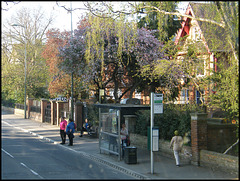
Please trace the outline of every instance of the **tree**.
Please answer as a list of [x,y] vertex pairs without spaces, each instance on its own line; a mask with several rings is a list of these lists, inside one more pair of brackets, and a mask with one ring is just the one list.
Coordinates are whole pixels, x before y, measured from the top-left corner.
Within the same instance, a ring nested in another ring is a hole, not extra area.
[[59,32],[61,31],[54,29],[52,29],[47,32],[47,41],[44,47],[44,52],[43,50],[42,55],[46,60],[46,62],[49,67],[49,77],[51,81],[49,83],[49,87],[48,89],[50,93],[51,97],[55,97],[59,95],[65,95],[65,97],[68,93],[70,96],[70,87],[69,85],[70,77],[58,68],[58,64],[62,61],[59,56],[58,57],[60,47],[63,47],[67,42],[69,40],[70,34],[69,32]]
[[227,112],[227,118],[230,120],[237,120],[237,126],[239,123],[239,14],[238,9],[239,11],[239,6],[238,2],[222,2],[214,1],[214,3],[217,7],[217,10],[221,19],[225,24],[225,30],[227,34],[228,48],[232,51],[228,55],[227,60],[223,62],[219,62],[218,67],[218,72],[213,75],[213,79],[216,83],[215,89],[216,93],[211,96],[212,100],[212,105],[221,109]]
[[[144,78],[141,74],[141,67],[148,65],[153,65],[156,60],[163,57],[164,53],[160,51],[161,44],[154,36],[155,31],[147,30],[143,28],[137,30],[137,33],[135,33],[136,24],[134,24],[120,20],[118,21],[110,19],[105,19],[97,17],[93,17],[89,16],[87,29],[83,32],[82,29],[76,30],[72,41],[70,40],[68,45],[61,48],[60,55],[64,60],[61,69],[65,71],[71,72],[71,66],[73,63],[74,67],[75,73],[79,75],[84,82],[91,82],[96,85],[97,89],[104,89],[111,84],[114,89],[114,93],[115,101],[118,102],[124,94],[130,91],[130,99],[132,95],[136,88],[141,89],[148,88],[144,86],[151,82],[149,78]],[[119,88],[126,88],[122,95],[118,95]]]
[[[160,30],[156,33],[156,37],[162,42],[169,40],[172,37],[176,34],[177,30],[181,27],[180,20],[176,19],[174,15],[165,15],[152,10],[152,7],[155,7],[161,10],[167,11],[170,12],[176,12],[177,2],[178,1],[147,1],[149,2],[144,2],[139,5],[139,7],[147,7],[141,9],[138,17],[139,21],[138,22],[138,26],[139,28],[144,27],[148,29],[155,30]],[[146,15],[143,17],[140,15],[142,14]]]
[[74,82],[76,82],[74,88],[75,89],[73,97],[77,99],[79,94],[82,94],[81,95],[86,93],[85,89],[88,88],[89,84],[83,80],[84,77],[88,77],[86,73],[88,68],[86,65],[85,55],[86,43],[86,26],[83,25],[78,27],[78,29],[74,31],[74,36],[71,37],[64,46],[59,47],[59,52],[58,57],[62,60],[57,65],[59,69],[65,73],[70,76],[71,76],[73,72],[73,76],[75,80]]
[[[40,8],[32,12],[29,9],[23,8],[14,15],[11,20],[7,22],[4,26],[2,36],[3,34],[2,52],[5,54],[2,58],[2,67],[5,69],[2,75],[3,84],[2,85],[3,91],[5,96],[4,99],[10,97],[20,103],[23,103],[24,97],[24,48],[26,42],[27,62],[27,68],[26,66],[27,74],[27,96],[37,98],[48,97],[46,81],[47,83],[48,79],[47,73],[48,69],[45,65],[45,60],[41,56],[42,49],[45,38],[45,32],[51,23],[52,22],[52,18],[47,19]],[[23,27],[17,26],[10,26],[13,24],[17,24]]]

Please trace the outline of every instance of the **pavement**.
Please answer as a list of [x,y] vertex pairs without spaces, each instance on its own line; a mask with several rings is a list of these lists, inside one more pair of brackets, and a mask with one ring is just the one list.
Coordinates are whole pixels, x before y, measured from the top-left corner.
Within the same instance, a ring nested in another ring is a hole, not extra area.
[[186,180],[189,179],[193,180],[198,179],[215,179],[224,180],[228,179],[233,180],[238,180],[239,176],[235,174],[218,170],[213,170],[209,168],[198,166],[192,165],[189,163],[182,161],[181,165],[180,167],[176,167],[174,159],[158,155],[154,156],[154,171],[155,172],[151,173],[151,160],[150,151],[146,149],[137,148],[137,164],[128,164],[123,160],[119,161],[117,156],[112,154],[104,153],[100,153],[99,144],[99,139],[87,135],[83,135],[83,137],[79,137],[79,132],[74,133],[75,137],[73,142],[73,146],[68,146],[68,138],[65,145],[60,144],[61,142],[59,126],[48,124],[50,123],[42,123],[34,120],[28,119],[24,119],[22,115],[17,115],[5,112],[2,111],[2,116],[1,123],[7,124],[17,129],[19,129],[27,133],[27,134],[31,134],[39,139],[43,139],[54,144],[65,148],[71,151],[76,152],[83,155],[88,158],[109,166],[125,173],[133,176],[137,179],[164,179],[182,179]]

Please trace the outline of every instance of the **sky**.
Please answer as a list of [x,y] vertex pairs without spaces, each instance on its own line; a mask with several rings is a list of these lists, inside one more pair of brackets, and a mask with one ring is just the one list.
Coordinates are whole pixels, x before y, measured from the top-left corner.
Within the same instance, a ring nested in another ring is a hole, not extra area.
[[[63,8],[56,5],[56,1],[31,1],[21,2],[17,4],[13,5],[13,3],[9,3],[7,7],[5,3],[1,1],[2,7],[3,8],[8,8],[8,11],[2,10],[2,23],[6,22],[7,18],[8,19],[10,20],[12,15],[14,15],[17,11],[23,7],[26,7],[32,9],[37,9],[40,5],[46,14],[46,17],[49,17],[52,13],[55,18],[53,24],[50,26],[53,28],[58,28],[62,31],[66,30],[69,31],[71,30],[71,14],[69,13]],[[75,10],[77,11],[73,11],[72,17],[73,21],[72,26],[73,24],[73,29],[76,29],[77,25],[77,23],[82,14],[84,13],[83,10]],[[82,3],[82,2],[73,1],[72,3],[72,7],[84,7]],[[60,5],[64,5],[68,8],[70,8],[70,1],[64,3],[60,3]]]
[[[8,9],[7,11],[3,10],[1,10],[1,12],[2,24],[6,22],[7,19],[10,20],[12,15],[14,15],[17,11],[23,7],[27,7],[33,9],[37,9],[39,5],[40,6],[41,6],[46,14],[46,17],[50,17],[51,12],[55,17],[53,24],[48,28],[59,28],[61,32],[65,30],[70,31],[71,29],[71,14],[67,12],[64,8],[57,6],[56,1],[22,1],[19,3],[14,5],[13,3],[9,2],[7,6],[5,2],[1,1],[1,5],[3,9]],[[77,23],[82,14],[86,13],[85,12],[84,10],[74,10],[72,16],[72,20],[73,30],[77,28]],[[83,2],[79,1],[73,1],[72,4],[72,8],[80,8],[80,7],[84,8]],[[179,9],[182,11],[180,12],[185,12],[188,2],[186,1],[182,1],[180,7],[184,9]],[[70,1],[64,2],[62,1],[58,4],[63,5],[64,5],[68,8],[70,8]]]

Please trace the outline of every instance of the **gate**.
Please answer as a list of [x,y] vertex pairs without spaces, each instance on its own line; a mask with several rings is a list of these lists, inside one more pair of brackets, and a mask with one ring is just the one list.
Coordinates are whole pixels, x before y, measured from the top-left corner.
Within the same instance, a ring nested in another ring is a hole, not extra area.
[[45,109],[45,117],[44,122],[51,123],[51,103],[49,102],[48,101],[47,106]]

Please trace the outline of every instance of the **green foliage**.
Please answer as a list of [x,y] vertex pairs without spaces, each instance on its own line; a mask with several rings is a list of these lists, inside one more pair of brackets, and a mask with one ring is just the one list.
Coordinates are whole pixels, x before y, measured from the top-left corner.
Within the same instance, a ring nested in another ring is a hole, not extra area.
[[94,126],[99,126],[99,108],[98,108],[92,104],[87,104],[87,111],[88,109],[87,113],[87,117],[90,122],[93,123]]
[[211,81],[217,82],[214,87],[215,93],[210,95],[211,101],[210,106],[217,108],[219,108],[226,112],[226,118],[230,120],[239,120],[239,75],[237,63],[232,59],[231,58],[226,67],[226,61],[222,62],[219,62],[218,67],[219,71],[215,73],[211,76]]
[[[203,112],[202,108],[197,106],[198,105],[192,105],[188,104],[184,105],[168,104],[164,104],[163,114],[156,114],[154,117],[154,126],[158,126],[159,128],[160,138],[164,139],[165,140],[171,140],[172,136],[174,135],[174,131],[177,130],[179,131],[179,135],[183,136],[185,136],[183,135],[191,130],[191,118],[190,113],[193,112]],[[142,111],[142,110],[137,112],[136,127],[136,133],[142,135],[147,136],[147,126],[150,126],[150,110],[146,110]]]
[[159,8],[157,9],[162,10],[170,12],[174,12],[176,11],[177,3],[176,1],[147,1],[140,4],[139,8],[147,6],[149,7],[142,9],[142,12],[144,12],[147,14],[144,17],[138,16],[139,21],[138,22],[138,27],[140,28],[145,27],[148,29],[155,30],[159,29],[159,32],[155,34],[158,39],[162,42],[167,40],[176,33],[179,28],[181,28],[181,25],[179,20],[174,20],[174,16],[172,15],[165,15],[155,11],[154,7]]
[[150,111],[148,110],[141,110],[136,113],[137,114],[136,123],[136,133],[142,135],[147,136],[147,126],[150,126]]
[[[5,94],[2,94],[2,100],[13,100],[18,103],[24,103],[25,77],[25,70],[26,72],[26,93],[29,98],[48,98],[47,87],[46,85],[49,80],[48,68],[46,65],[46,61],[41,56],[43,46],[44,36],[46,30],[50,24],[52,19],[46,20],[42,11],[38,9],[33,12],[27,9],[22,8],[18,11],[15,16],[12,17],[8,24],[4,24],[4,30],[2,33],[3,38],[1,55],[2,77],[2,92]],[[15,23],[19,24],[21,26],[10,26]],[[25,46],[26,48],[26,68],[25,65]]]

